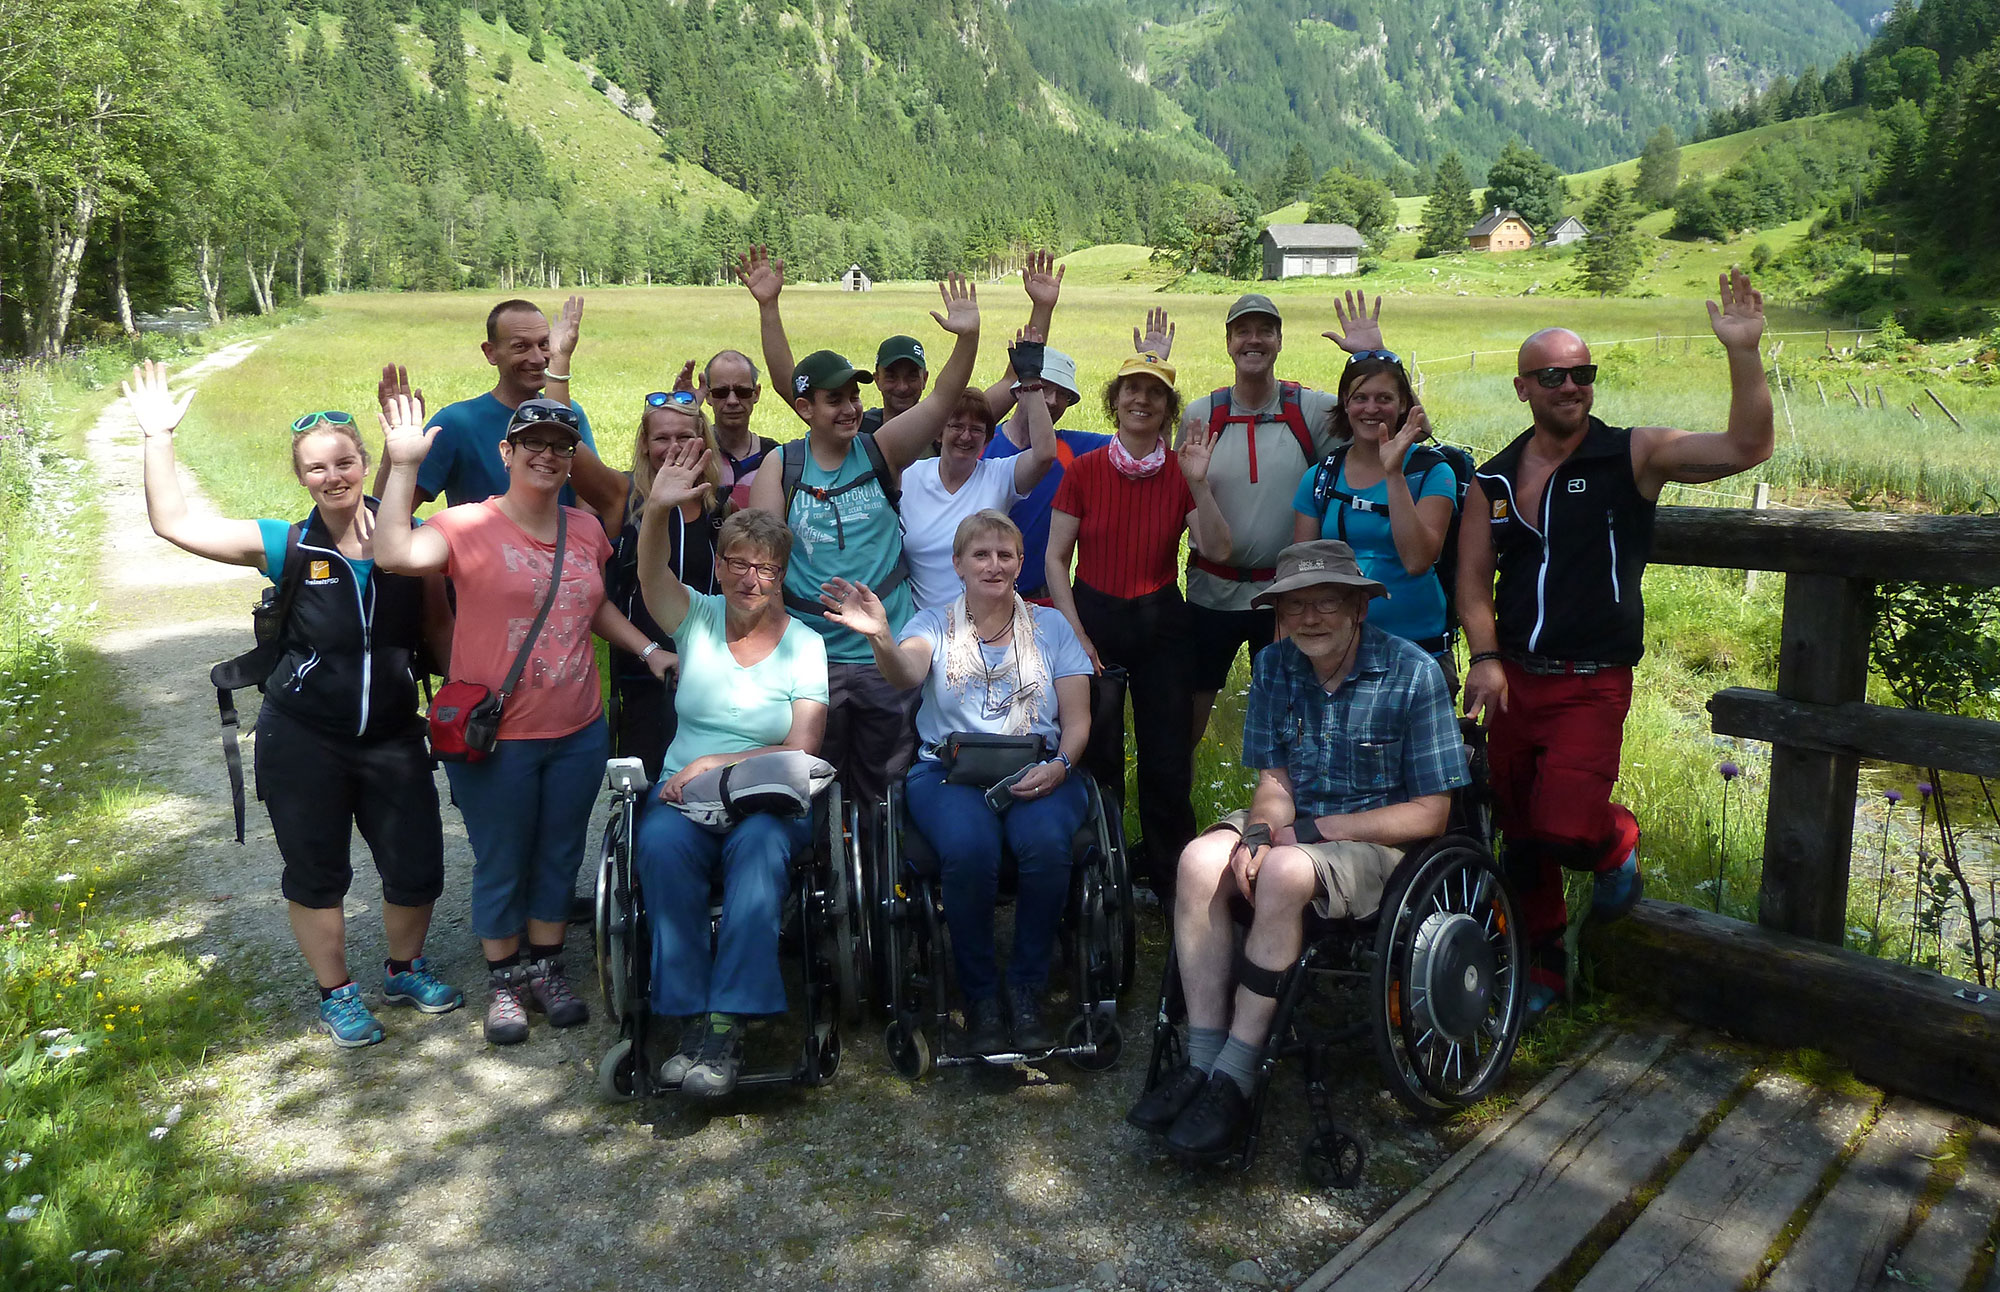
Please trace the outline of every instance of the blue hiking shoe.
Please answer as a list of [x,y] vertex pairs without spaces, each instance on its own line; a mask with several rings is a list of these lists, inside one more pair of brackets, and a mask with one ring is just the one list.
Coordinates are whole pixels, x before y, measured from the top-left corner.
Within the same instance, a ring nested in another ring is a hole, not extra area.
[[1595,873],[1591,917],[1602,922],[1612,922],[1627,915],[1644,894],[1644,880],[1638,869],[1638,855],[1635,848],[1617,868]]
[[318,1027],[332,1038],[335,1044],[344,1048],[358,1048],[380,1043],[386,1038],[384,1030],[363,1001],[357,984],[349,982],[320,1002]]
[[385,972],[383,983],[383,1001],[389,1004],[407,1004],[426,1014],[440,1014],[456,1010],[464,1004],[464,996],[461,990],[438,979],[429,969],[427,958],[420,956],[411,962],[411,968],[404,972]]

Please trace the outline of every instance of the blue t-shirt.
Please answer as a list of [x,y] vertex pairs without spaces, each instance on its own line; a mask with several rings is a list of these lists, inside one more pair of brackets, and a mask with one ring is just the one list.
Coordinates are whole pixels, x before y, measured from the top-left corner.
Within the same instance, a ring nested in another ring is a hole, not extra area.
[[[1395,548],[1390,519],[1386,480],[1364,490],[1354,490],[1347,479],[1344,458],[1338,486],[1358,499],[1375,504],[1375,509],[1365,511],[1329,500],[1323,507],[1314,497],[1315,471],[1306,472],[1294,496],[1293,509],[1303,515],[1321,519],[1321,537],[1345,541],[1354,551],[1362,573],[1383,584],[1389,596],[1372,604],[1367,622],[1395,636],[1419,642],[1443,635],[1447,616],[1445,594],[1434,568],[1414,576],[1408,575]],[[1448,463],[1436,461],[1421,478],[1406,472],[1414,500],[1441,496],[1456,502],[1456,479]],[[1344,511],[1345,533],[1340,529]]]
[[[505,437],[514,411],[489,392],[445,406],[428,420],[440,431],[418,471],[417,488],[433,498],[442,497],[450,506],[479,502],[508,491],[509,480],[497,446]],[[583,443],[596,450],[588,419],[580,406],[572,406],[579,420]],[[574,505],[574,494],[566,485],[559,500],[566,505]]]
[[[282,576],[289,532],[293,523],[281,520],[260,518],[257,522],[265,551],[264,571],[268,579],[275,584]],[[375,562],[371,559],[342,557],[354,572],[357,589],[365,594]]]
[[[1003,733],[1018,679],[1011,641],[1004,646],[980,646],[987,675],[968,679],[962,687],[954,688],[946,682],[944,652],[950,605],[919,611],[897,633],[898,642],[920,637],[931,644],[931,668],[925,680],[916,725],[921,749],[930,750],[953,732]],[[1036,640],[1051,682],[1032,701],[1030,734],[1040,735],[1052,750],[1061,738],[1054,679],[1091,674],[1093,670],[1072,629],[1060,613],[1048,607],[1032,606]]]
[[[1053,500],[1068,466],[1073,460],[1108,444],[1112,437],[1108,434],[1058,429],[1056,458],[1038,484],[1009,510],[1010,517],[1023,532],[1024,546],[1023,564],[1018,586],[1023,595],[1040,595],[1046,592],[1045,558]],[[1005,423],[992,437],[984,454],[986,458],[1008,458],[1023,452],[1025,447],[1013,443],[1004,431]]]
[[[900,520],[877,479],[830,498],[817,497],[802,487],[794,494],[786,519],[795,539],[784,584],[787,596],[818,605],[822,584],[836,576],[868,585],[879,592],[903,553]],[[792,610],[792,614],[823,637],[829,663],[872,664],[874,656],[868,642],[857,633],[829,621],[816,610],[808,613]],[[800,484],[831,492],[873,469],[858,436],[850,445],[848,455],[836,471],[822,470],[808,448]],[[903,623],[915,609],[912,590],[907,578],[882,598],[889,623]]]

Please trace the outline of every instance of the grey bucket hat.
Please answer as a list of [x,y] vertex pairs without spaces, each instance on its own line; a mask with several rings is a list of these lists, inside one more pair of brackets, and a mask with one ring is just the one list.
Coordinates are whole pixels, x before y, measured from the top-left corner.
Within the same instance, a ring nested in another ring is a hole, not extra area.
[[1362,575],[1350,545],[1337,540],[1321,539],[1291,544],[1279,554],[1274,582],[1253,598],[1253,606],[1260,608],[1271,607],[1286,592],[1322,585],[1335,585],[1362,588],[1372,597],[1388,595],[1384,584]]

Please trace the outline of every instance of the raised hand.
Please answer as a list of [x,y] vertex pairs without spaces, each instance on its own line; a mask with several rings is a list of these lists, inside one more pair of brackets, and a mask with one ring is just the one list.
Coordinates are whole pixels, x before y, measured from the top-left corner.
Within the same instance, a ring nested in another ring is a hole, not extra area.
[[121,384],[121,388],[145,439],[170,438],[183,418],[195,393],[192,386],[176,401],[169,390],[166,365],[155,361],[147,361],[133,368],[129,380]]
[[880,599],[866,584],[836,578],[822,585],[821,602],[828,608],[822,613],[828,621],[847,628],[865,638],[871,639],[889,632],[886,610]]
[[1726,349],[1757,348],[1765,326],[1763,298],[1752,286],[1749,277],[1738,268],[1734,268],[1719,277],[1720,308],[1712,299],[1706,303],[1714,333]]
[[665,508],[677,507],[700,498],[707,486],[706,471],[710,451],[702,440],[686,439],[673,442],[655,476],[648,498],[649,505]]
[[439,432],[439,427],[424,427],[424,406],[419,398],[405,394],[396,394],[383,401],[379,416],[385,440],[385,457],[392,466],[415,466],[423,461]]
[[574,294],[568,297],[551,329],[550,344],[552,353],[566,358],[572,356],[580,338],[580,330],[584,300],[580,294]]
[[1412,405],[1401,428],[1396,434],[1381,441],[1379,448],[1380,458],[1385,474],[1399,474],[1403,469],[1404,460],[1412,446],[1431,437],[1433,431],[1421,405]]
[[737,275],[759,305],[776,302],[784,284],[784,261],[771,259],[764,245],[754,245],[745,253],[738,256]]
[[423,392],[419,389],[412,391],[406,369],[399,365],[389,364],[384,366],[382,376],[378,384],[378,406],[384,404],[394,395],[414,396],[421,404],[424,399]]
[[947,332],[956,336],[974,335],[979,331],[980,321],[975,287],[963,274],[953,273],[938,285],[946,313],[931,312],[931,316]]
[[1016,343],[1043,343],[1046,339],[1045,331],[1030,324],[1017,329],[1015,339]]
[[1334,304],[1340,331],[1329,331],[1321,334],[1349,354],[1383,348],[1383,339],[1378,320],[1382,302],[1381,295],[1377,295],[1370,311],[1366,291],[1356,292],[1350,289],[1344,293],[1344,298],[1336,297]]
[[1034,306],[1052,310],[1058,301],[1061,282],[1066,269],[1055,264],[1055,257],[1048,250],[1031,251],[1022,273],[1024,290]]
[[697,405],[705,402],[706,396],[705,386],[696,377],[697,364],[694,359],[686,361],[676,377],[671,389],[675,391],[689,391],[696,395]]
[[1156,306],[1148,311],[1144,333],[1136,325],[1133,330],[1134,352],[1151,352],[1164,361],[1169,359],[1175,334],[1175,325],[1170,322],[1165,308]]
[[1190,486],[1200,485],[1206,481],[1216,437],[1208,433],[1207,428],[1190,423],[1186,431],[1186,437],[1177,452],[1181,470]]

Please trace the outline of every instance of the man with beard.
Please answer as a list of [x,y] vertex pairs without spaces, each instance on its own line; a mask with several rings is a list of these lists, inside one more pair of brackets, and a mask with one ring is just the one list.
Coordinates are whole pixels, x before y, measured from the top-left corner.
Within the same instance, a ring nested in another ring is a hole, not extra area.
[[1630,810],[1612,801],[1635,666],[1644,650],[1641,580],[1649,554],[1657,499],[1666,482],[1706,483],[1748,470],[1770,457],[1774,442],[1773,407],[1758,348],[1764,325],[1762,297],[1739,270],[1720,278],[1721,305],[1707,303],[1713,329],[1727,356],[1732,393],[1726,432],[1698,434],[1661,427],[1615,428],[1592,416],[1595,368],[1586,342],[1567,329],[1545,329],[1530,336],[1519,351],[1515,391],[1532,412],[1533,425],[1477,471],[1465,501],[1456,602],[1471,654],[1464,694],[1467,715],[1486,714],[1495,808],[1531,951],[1529,1022],[1540,1019],[1565,991],[1563,867],[1594,873],[1593,917],[1612,920],[1628,912],[1644,890],[1638,867],[1639,826]]
[[[1309,901],[1326,919],[1363,918],[1375,912],[1404,847],[1444,831],[1452,790],[1468,782],[1464,750],[1441,669],[1420,647],[1366,623],[1370,600],[1386,590],[1362,574],[1348,545],[1323,538],[1287,546],[1277,557],[1277,579],[1256,594],[1254,605],[1273,609],[1285,636],[1256,656],[1245,713],[1243,762],[1259,773],[1250,806],[1225,817],[1181,851],[1175,903],[1174,940],[1187,1014],[1187,1063],[1165,1072],[1126,1116],[1131,1125],[1163,1135],[1169,1151],[1188,1160],[1211,1162],[1236,1150],[1248,1125],[1254,1075],[1274,1017],[1279,980],[1302,951],[1303,915]],[[1238,954],[1229,904],[1239,894],[1253,906],[1253,920]]]

